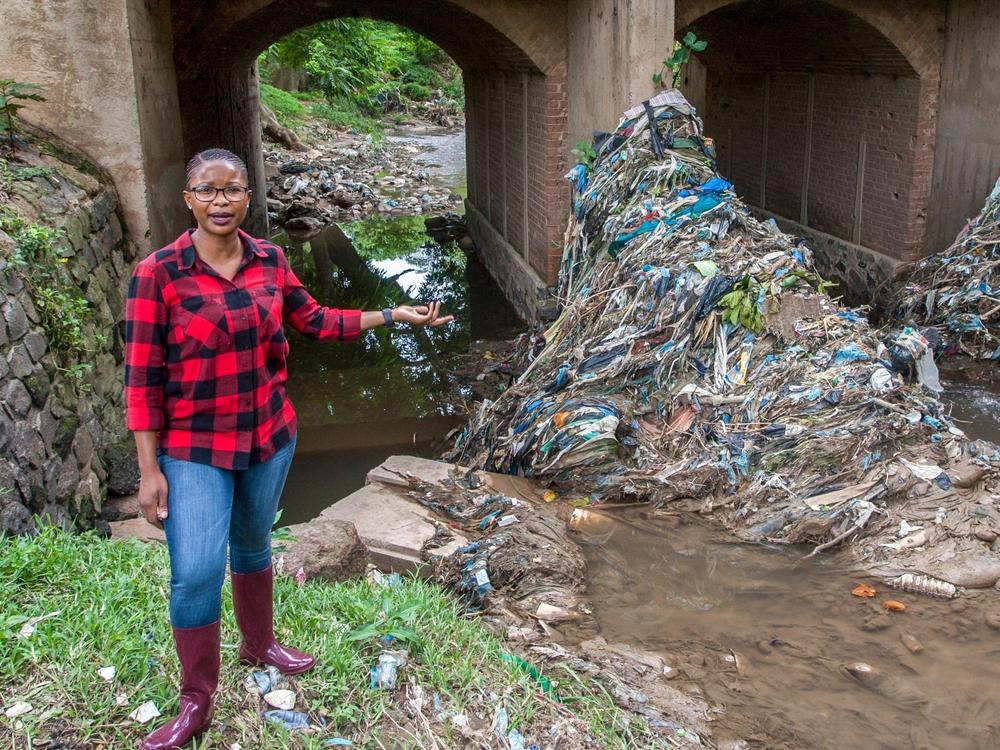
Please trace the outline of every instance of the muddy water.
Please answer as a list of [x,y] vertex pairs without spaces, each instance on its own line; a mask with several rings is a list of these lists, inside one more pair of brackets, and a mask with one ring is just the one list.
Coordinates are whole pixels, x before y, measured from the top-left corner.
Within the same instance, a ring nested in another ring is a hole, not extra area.
[[[719,534],[700,525],[680,525],[677,518],[618,521],[580,510],[575,522],[589,562],[589,597],[599,634],[611,642],[626,642],[658,653],[679,670],[678,687],[700,685],[711,704],[725,707],[715,722],[714,741],[743,738],[755,746],[773,748],[1000,748],[1000,633],[986,625],[984,613],[998,606],[995,591],[946,602],[897,592],[876,583],[877,598],[859,599],[850,590],[861,581],[831,556],[803,561],[804,550],[780,550],[721,543]],[[890,597],[907,605],[905,613],[889,614],[881,606]],[[863,680],[851,674],[869,675],[851,664],[864,661],[878,676]],[[917,639],[924,650],[913,654],[902,641],[903,635]],[[594,636],[594,632],[576,632],[572,639]]]
[[973,439],[981,439],[1000,444],[1000,367],[994,362],[974,362],[968,359],[955,357],[943,360],[939,364],[945,392],[941,398],[952,404],[952,415],[962,429]]

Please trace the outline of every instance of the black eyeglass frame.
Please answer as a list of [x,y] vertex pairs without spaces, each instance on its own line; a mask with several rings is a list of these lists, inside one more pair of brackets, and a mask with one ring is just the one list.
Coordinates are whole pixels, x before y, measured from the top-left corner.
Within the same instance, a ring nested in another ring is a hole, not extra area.
[[[209,203],[214,202],[220,192],[231,202],[237,202],[246,198],[250,191],[249,187],[229,185],[223,188],[218,188],[208,185],[200,185],[185,191],[189,193],[198,201],[204,203]],[[199,196],[197,192],[198,188],[210,189],[214,191],[211,197],[206,199]],[[242,191],[238,197],[234,197],[226,195],[226,191],[231,191],[236,190]]]

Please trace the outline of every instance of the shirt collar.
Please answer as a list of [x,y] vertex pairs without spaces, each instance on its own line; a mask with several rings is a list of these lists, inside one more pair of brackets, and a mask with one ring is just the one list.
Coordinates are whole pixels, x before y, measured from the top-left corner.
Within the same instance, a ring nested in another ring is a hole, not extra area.
[[[194,265],[197,259],[197,254],[192,237],[193,229],[188,229],[174,243],[174,248],[181,254],[178,266],[179,270],[190,270]],[[256,241],[248,234],[241,229],[237,229],[238,234],[244,246],[244,252],[245,258],[249,253],[262,258],[267,256],[266,251],[260,248]]]

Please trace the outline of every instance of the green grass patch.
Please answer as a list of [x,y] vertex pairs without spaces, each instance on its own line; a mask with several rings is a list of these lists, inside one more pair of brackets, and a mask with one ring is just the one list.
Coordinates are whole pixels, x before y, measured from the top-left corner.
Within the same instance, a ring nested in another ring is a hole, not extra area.
[[280,124],[286,127],[293,127],[301,123],[308,110],[293,94],[266,83],[261,83],[260,90],[261,101],[272,111]]
[[[553,683],[563,705],[546,696],[537,679],[506,657],[502,644],[476,622],[463,616],[460,606],[437,585],[410,578],[391,588],[360,581],[332,585],[311,581],[300,587],[290,578],[278,577],[275,606],[278,638],[318,656],[318,667],[297,679],[297,692],[313,716],[324,716],[328,725],[319,735],[289,734],[261,720],[262,702],[242,685],[252,670],[237,663],[238,636],[232,616],[228,582],[223,592],[222,676],[214,726],[199,747],[292,748],[317,748],[330,736],[352,737],[357,747],[421,747],[395,730],[399,721],[406,722],[402,693],[370,689],[368,671],[379,653],[374,638],[351,639],[349,633],[386,620],[383,613],[405,613],[405,627],[413,631],[414,658],[401,673],[400,684],[419,683],[428,699],[437,692],[445,706],[489,722],[497,705],[506,705],[512,724],[537,737],[571,710],[586,719],[598,747],[647,747],[642,722],[615,709],[608,695],[567,673]],[[166,717],[176,711],[178,668],[168,624],[169,566],[165,547],[132,541],[105,541],[92,534],[71,535],[49,528],[36,537],[0,538],[0,691],[5,709],[17,701],[29,701],[34,709],[13,722],[0,714],[0,726],[16,750],[42,745],[57,732],[66,747],[131,747],[162,719],[142,727],[126,717],[142,703],[152,700]],[[99,667],[114,666],[118,672],[110,684],[98,676]],[[31,618],[43,618],[26,638],[20,631]],[[449,743],[450,724],[443,723],[439,740]]]

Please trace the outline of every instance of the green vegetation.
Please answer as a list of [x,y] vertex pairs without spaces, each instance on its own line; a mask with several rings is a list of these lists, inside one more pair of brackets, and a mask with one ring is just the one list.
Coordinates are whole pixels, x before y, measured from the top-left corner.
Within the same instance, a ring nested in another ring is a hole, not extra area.
[[266,83],[262,83],[260,87],[260,98],[263,104],[271,110],[280,124],[286,127],[293,127],[301,123],[308,110],[293,94]]
[[[48,336],[50,345],[59,355],[63,365],[62,369],[72,384],[79,390],[86,390],[85,376],[93,368],[92,364],[77,362],[78,354],[93,351],[105,341],[102,334],[93,334],[89,341],[84,329],[96,323],[94,313],[89,303],[70,282],[64,266],[69,260],[60,256],[58,242],[63,234],[59,230],[26,221],[9,208],[5,207],[0,210],[0,229],[12,238],[14,245],[3,254],[12,269],[21,277],[28,288]],[[17,176],[18,170],[9,170],[6,164],[2,162],[4,173],[13,175],[11,179],[23,179]],[[44,169],[33,170],[33,176],[43,176]]]
[[28,101],[45,101],[41,93],[41,85],[19,82],[12,79],[0,79],[0,114],[2,114],[9,144],[12,148],[16,146],[17,128],[17,112],[25,106]]
[[[281,124],[291,128],[299,125],[306,110],[334,125],[364,132],[380,132],[380,117],[397,113],[413,113],[439,120],[442,114],[456,114],[464,105],[464,91],[459,69],[439,47],[420,35],[394,24],[369,19],[350,18],[327,21],[296,31],[268,48],[258,59],[262,77],[261,98],[272,109]],[[288,93],[274,86],[289,71],[304,82],[304,91]]]
[[703,40],[698,40],[694,32],[688,32],[681,41],[675,41],[671,55],[663,61],[661,70],[652,76],[653,83],[660,86],[663,82],[665,73],[669,71],[671,75],[671,86],[676,89],[681,81],[683,70],[691,58],[692,52],[702,52],[707,48],[708,42]]
[[[364,626],[387,620],[382,613],[393,613],[392,626],[402,622],[419,637],[420,647],[400,676],[422,686],[428,698],[437,692],[445,708],[484,716],[488,723],[497,707],[504,704],[513,724],[528,736],[541,737],[555,721],[574,713],[586,720],[598,747],[654,747],[641,721],[617,709],[608,695],[566,669],[543,676],[504,652],[502,645],[479,624],[462,616],[459,606],[436,585],[410,578],[390,587],[359,581],[332,585],[311,580],[300,587],[289,577],[276,580],[276,610],[280,637],[319,656],[318,668],[296,680],[300,699],[314,719],[325,717],[327,728],[314,735],[293,735],[261,721],[259,699],[247,693],[243,683],[252,670],[237,663],[238,636],[232,617],[228,584],[223,594],[223,664],[215,723],[200,747],[217,747],[318,748],[329,735],[352,736],[357,747],[421,747],[412,736],[393,734],[407,720],[397,695],[368,687],[368,669],[377,659],[379,626],[364,634]],[[72,535],[47,527],[39,536],[0,539],[0,673],[6,706],[25,700],[33,709],[15,721],[0,719],[16,750],[42,746],[58,731],[64,746],[131,747],[151,728],[128,720],[128,713],[150,700],[167,716],[177,708],[177,667],[167,617],[169,567],[165,547],[132,541],[108,542],[92,534]],[[438,726],[443,746],[453,747],[450,722]],[[99,678],[98,669],[111,665],[117,671],[111,682]],[[556,691],[563,706],[545,693]]]

